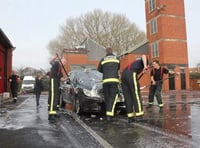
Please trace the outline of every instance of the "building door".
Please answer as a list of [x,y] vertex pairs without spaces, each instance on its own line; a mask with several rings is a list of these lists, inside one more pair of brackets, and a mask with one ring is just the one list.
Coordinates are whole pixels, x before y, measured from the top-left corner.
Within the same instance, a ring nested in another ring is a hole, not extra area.
[[181,75],[180,73],[181,83],[181,89],[186,89],[186,80],[185,69],[183,68],[180,69]]
[[175,76],[174,78],[172,74],[169,74],[169,90],[175,90]]
[[5,78],[4,73],[4,67],[5,63],[3,62],[5,62],[4,58],[5,60],[4,54],[0,49],[0,93],[3,93],[5,88],[4,87],[4,83],[5,79],[4,76]]
[[181,89],[186,89],[186,82],[185,73],[181,73]]

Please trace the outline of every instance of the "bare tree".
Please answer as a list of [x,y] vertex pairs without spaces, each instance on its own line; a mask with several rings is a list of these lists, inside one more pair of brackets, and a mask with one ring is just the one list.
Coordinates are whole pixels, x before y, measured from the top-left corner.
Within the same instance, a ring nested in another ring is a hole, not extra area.
[[60,35],[55,39],[51,40],[49,44],[48,43],[48,48],[50,52],[50,54],[54,54],[60,50],[64,48],[72,48],[78,45],[82,42],[87,38],[94,40],[99,44],[105,47],[109,47],[113,48],[116,53],[119,54],[134,47],[134,46],[143,41],[146,39],[145,33],[143,31],[139,30],[137,26],[133,23],[130,22],[125,16],[125,15],[106,12],[105,13],[98,9],[91,12],[90,12],[77,18],[71,18],[66,21],[66,24],[60,27]]

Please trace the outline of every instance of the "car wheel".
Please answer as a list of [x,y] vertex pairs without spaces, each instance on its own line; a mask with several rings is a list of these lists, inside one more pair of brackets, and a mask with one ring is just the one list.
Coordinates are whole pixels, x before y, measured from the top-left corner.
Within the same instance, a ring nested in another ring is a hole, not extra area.
[[104,102],[100,104],[101,109],[100,110],[100,114],[102,115],[106,115],[106,111],[105,104]]

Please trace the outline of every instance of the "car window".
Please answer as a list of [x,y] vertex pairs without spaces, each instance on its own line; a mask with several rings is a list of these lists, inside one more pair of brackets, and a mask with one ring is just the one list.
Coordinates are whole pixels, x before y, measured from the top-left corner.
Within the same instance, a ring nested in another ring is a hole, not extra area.
[[90,89],[93,87],[95,83],[97,83],[101,82],[102,78],[102,74],[96,70],[78,70],[80,71],[72,72],[71,71],[70,76],[71,82],[72,80],[75,85],[76,86],[85,88]]
[[35,80],[23,80],[23,84],[34,84]]

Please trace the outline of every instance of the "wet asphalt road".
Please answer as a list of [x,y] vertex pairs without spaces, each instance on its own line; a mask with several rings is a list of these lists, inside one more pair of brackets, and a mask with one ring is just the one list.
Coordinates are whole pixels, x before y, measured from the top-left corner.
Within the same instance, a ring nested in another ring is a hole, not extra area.
[[[114,147],[118,148],[141,147],[153,148],[157,147],[168,148],[180,147],[191,148],[198,148],[200,144],[200,131],[199,126],[200,118],[199,114],[200,110],[200,93],[184,92],[186,93],[169,93],[163,95],[165,105],[163,112],[159,112],[159,108],[155,105],[152,109],[148,110],[145,109],[145,113],[144,120],[142,121],[131,123],[127,123],[126,114],[118,114],[114,121],[107,121],[104,117],[97,115],[85,115],[80,117],[80,120],[76,115],[70,116],[65,112],[62,112],[60,119],[54,123],[50,123],[47,119],[47,96],[41,96],[41,102],[42,108],[39,109],[39,112],[36,112],[34,96],[19,96],[25,101],[16,105],[11,102],[1,107],[1,111],[7,110],[7,112],[1,112],[0,117],[0,147],[5,148],[22,147],[48,147],[52,148],[67,147],[96,147]],[[143,97],[145,105],[147,101],[147,97],[144,93]]]
[[[35,96],[28,96],[30,97],[25,97],[18,102],[23,101],[21,104],[17,102],[17,107],[13,102],[9,102],[1,108],[1,112],[0,121],[0,148],[47,148],[45,147],[52,148],[84,148],[86,147],[91,148],[95,147],[102,148],[98,141],[94,138],[81,126],[76,122],[73,118],[66,114],[62,114],[60,118],[54,122],[49,122],[47,114],[47,96],[42,96],[40,101],[42,107],[37,112],[35,105]],[[7,112],[4,112],[6,107],[8,108]]]
[[[123,115],[117,115],[116,120],[110,123],[111,122],[101,121],[102,119],[98,117],[92,118],[83,118],[87,124],[95,130],[100,135],[106,139],[112,146],[117,148],[126,147],[148,147],[153,148],[158,147],[175,148],[173,147],[188,148],[198,148],[200,144],[200,131],[199,126],[200,116],[198,115],[200,111],[200,96],[199,92],[192,93],[190,92],[185,92],[183,93],[171,93],[163,95],[164,107],[163,112],[160,112],[158,107],[156,105],[151,109],[145,110],[144,120],[137,122],[129,124],[127,122],[127,118]],[[147,101],[147,96],[143,95],[145,105]]]

